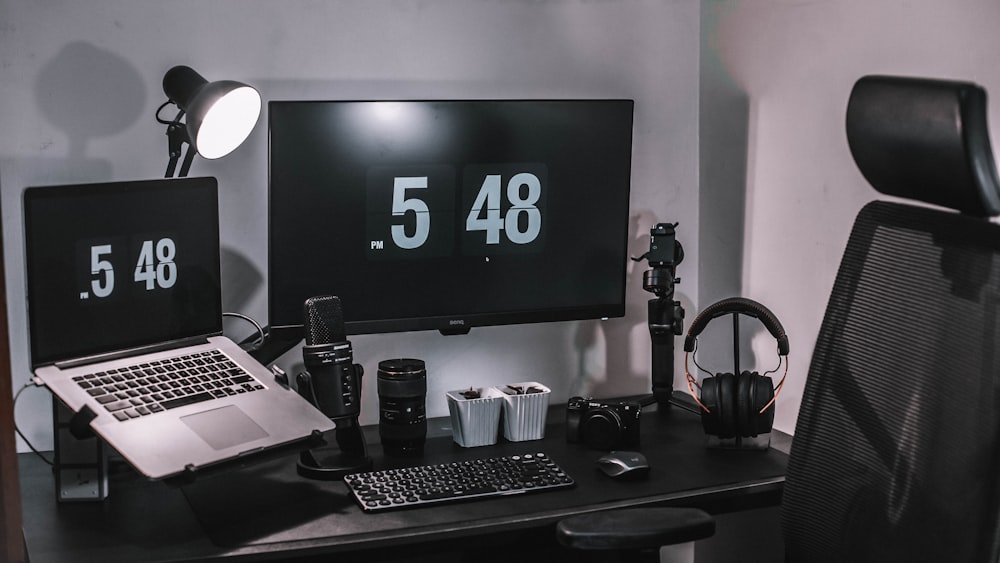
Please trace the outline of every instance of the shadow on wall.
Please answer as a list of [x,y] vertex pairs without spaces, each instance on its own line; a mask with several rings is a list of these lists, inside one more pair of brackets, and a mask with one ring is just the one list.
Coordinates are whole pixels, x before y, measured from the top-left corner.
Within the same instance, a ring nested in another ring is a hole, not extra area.
[[[698,312],[721,299],[737,296],[754,297],[742,294],[746,224],[750,106],[749,98],[741,86],[735,82],[719,58],[714,45],[715,25],[711,20],[715,15],[703,7],[702,21],[702,44],[700,65],[699,120],[700,189],[699,194],[699,295],[701,303],[699,311],[689,311],[685,331]],[[712,351],[713,363],[732,366],[734,359],[731,327],[722,332],[712,325],[699,339],[701,347]],[[740,363],[745,366],[754,365],[754,354],[750,344],[752,338],[742,337],[739,346]],[[760,327],[755,325],[744,335],[756,334]]]
[[130,63],[116,54],[98,48],[88,43],[79,41],[66,44],[51,62],[43,67],[36,85],[37,100],[42,114],[53,124],[68,135],[70,159],[86,155],[86,144],[89,139],[114,135],[126,129],[141,116],[148,95],[142,76]]
[[[652,346],[648,323],[647,301],[656,297],[643,291],[643,274],[649,268],[646,261],[632,261],[628,267],[626,283],[626,306],[625,317],[601,322],[582,322],[577,325],[574,343],[578,364],[571,394],[604,398],[648,394],[651,390],[651,360]],[[630,218],[628,254],[632,257],[642,257],[649,249],[650,227],[661,222],[676,222],[675,218],[661,219],[650,209],[635,211]],[[691,302],[683,296],[682,287],[677,287],[671,297],[681,302],[685,310],[690,310]],[[675,359],[682,343],[675,337]],[[678,277],[688,264],[678,264]],[[684,379],[674,373],[675,386]]]
[[[20,193],[26,186],[109,181],[114,173],[109,161],[88,158],[86,147],[89,140],[116,135],[125,130],[140,117],[147,97],[146,87],[140,74],[130,63],[117,55],[84,42],[73,42],[65,45],[51,61],[42,67],[35,85],[35,98],[40,112],[55,128],[65,133],[68,149],[64,155],[50,158],[45,155],[50,148],[58,146],[60,140],[52,137],[42,139],[36,147],[26,147],[25,151],[36,152],[42,156],[6,158],[3,164],[4,191]],[[21,260],[20,252],[9,259]],[[16,214],[19,220],[21,214],[19,205]]]
[[[223,311],[238,313],[247,309],[255,294],[264,288],[264,275],[247,257],[232,249],[223,247],[221,251],[221,280],[223,291]],[[249,336],[255,336],[257,331],[251,324],[245,321],[235,321],[231,323],[227,318],[224,327],[225,335],[238,342]]]

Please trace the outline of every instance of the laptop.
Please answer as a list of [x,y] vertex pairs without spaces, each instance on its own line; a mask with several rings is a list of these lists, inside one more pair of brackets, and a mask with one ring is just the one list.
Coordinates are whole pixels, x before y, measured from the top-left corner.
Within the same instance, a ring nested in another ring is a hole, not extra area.
[[270,371],[222,333],[218,189],[216,179],[203,177],[26,188],[23,195],[26,281],[31,362],[35,375],[72,410],[93,417],[88,426],[144,476],[154,480],[193,474],[204,468],[306,440],[335,427],[332,421],[295,392],[276,383]]

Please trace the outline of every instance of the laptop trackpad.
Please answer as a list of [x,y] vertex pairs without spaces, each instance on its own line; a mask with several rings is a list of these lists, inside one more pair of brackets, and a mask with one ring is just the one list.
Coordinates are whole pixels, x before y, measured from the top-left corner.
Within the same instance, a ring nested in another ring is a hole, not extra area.
[[224,407],[201,413],[194,414],[181,417],[182,421],[217,451],[269,436],[267,432],[235,405],[230,405]]

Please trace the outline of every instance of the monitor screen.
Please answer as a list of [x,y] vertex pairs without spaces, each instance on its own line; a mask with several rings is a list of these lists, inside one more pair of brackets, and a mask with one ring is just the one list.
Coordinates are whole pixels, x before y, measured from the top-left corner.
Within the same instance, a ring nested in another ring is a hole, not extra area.
[[317,294],[340,297],[347,333],[355,334],[433,329],[460,333],[477,326],[611,317],[624,315],[633,107],[632,100],[455,100],[447,101],[271,101],[269,105],[269,322],[273,333],[297,339],[301,332],[304,300]]

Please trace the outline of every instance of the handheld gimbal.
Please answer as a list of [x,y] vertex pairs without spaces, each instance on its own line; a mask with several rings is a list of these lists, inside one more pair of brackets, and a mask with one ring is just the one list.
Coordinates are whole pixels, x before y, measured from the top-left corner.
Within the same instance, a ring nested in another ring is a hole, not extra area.
[[651,372],[653,399],[662,406],[666,406],[672,397],[674,337],[683,334],[683,324],[684,312],[680,302],[673,299],[675,284],[680,282],[680,278],[676,277],[676,267],[683,259],[684,253],[682,245],[675,239],[675,229],[678,224],[658,223],[651,228],[649,251],[633,261],[647,260],[650,267],[643,275],[643,289],[657,296],[648,301],[648,324],[652,342],[652,353]]

